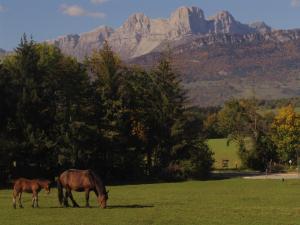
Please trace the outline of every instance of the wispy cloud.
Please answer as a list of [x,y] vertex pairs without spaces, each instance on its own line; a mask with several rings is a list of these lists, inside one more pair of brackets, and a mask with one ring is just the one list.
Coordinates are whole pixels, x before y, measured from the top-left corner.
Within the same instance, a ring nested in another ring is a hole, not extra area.
[[103,18],[107,15],[105,13],[99,12],[91,12],[77,5],[70,5],[64,4],[60,6],[60,10],[61,10],[63,14],[70,16],[76,17],[77,16],[85,16],[97,18]]
[[110,0],[91,0],[89,1],[93,4],[102,4],[109,1]]
[[0,3],[0,13],[6,11],[6,8],[2,5]]
[[300,0],[292,0],[291,2],[291,6],[295,8],[300,7]]

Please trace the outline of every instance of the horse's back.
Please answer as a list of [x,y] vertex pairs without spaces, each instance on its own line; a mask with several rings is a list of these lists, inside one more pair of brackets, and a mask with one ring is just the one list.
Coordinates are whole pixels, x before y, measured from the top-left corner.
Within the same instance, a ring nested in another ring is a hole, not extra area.
[[31,180],[24,178],[19,178],[15,180],[14,181],[14,187],[17,186],[26,184],[31,182]]
[[60,175],[59,179],[63,186],[73,189],[73,190],[82,191],[87,188],[92,188],[93,184],[92,180],[91,179],[91,174],[90,170],[84,170],[70,169],[65,171]]
[[39,186],[37,181],[36,180],[32,180],[24,178],[20,178],[14,181],[14,189],[15,191],[19,191],[32,192],[32,190],[36,190],[39,189]]
[[60,175],[60,178],[68,177],[81,176],[87,176],[89,175],[91,171],[89,170],[82,170],[74,169],[70,169],[65,171]]

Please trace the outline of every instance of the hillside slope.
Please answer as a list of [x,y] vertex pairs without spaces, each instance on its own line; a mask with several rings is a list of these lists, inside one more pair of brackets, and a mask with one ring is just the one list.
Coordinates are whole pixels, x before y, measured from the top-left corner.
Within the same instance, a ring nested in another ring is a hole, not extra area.
[[[179,73],[183,74],[182,78],[184,86],[188,89],[191,103],[196,105],[205,106],[218,105],[232,97],[247,97],[255,95],[259,98],[264,99],[271,99],[300,96],[300,38],[300,30],[294,30],[292,31],[275,31],[264,34],[234,35],[210,35],[206,37],[200,37],[182,41],[178,44],[171,45],[173,64]],[[129,64],[137,64],[146,67],[154,65],[157,61],[160,55],[158,51],[130,60]]]

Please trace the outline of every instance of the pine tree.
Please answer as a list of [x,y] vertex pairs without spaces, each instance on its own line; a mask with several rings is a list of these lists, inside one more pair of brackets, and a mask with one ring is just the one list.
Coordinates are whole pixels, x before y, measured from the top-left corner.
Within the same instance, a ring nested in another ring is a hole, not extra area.
[[122,141],[121,125],[120,123],[122,116],[122,103],[120,95],[120,91],[122,83],[122,68],[120,60],[114,53],[107,42],[105,42],[102,48],[98,51],[94,51],[94,52],[87,62],[87,66],[93,79],[94,95],[95,115],[98,137],[98,143],[97,148],[98,156],[102,159],[101,163],[107,172],[108,168],[112,168],[114,163],[120,163],[119,152],[121,148],[120,145]]
[[163,55],[157,66],[153,71],[153,76],[159,89],[160,105],[159,112],[157,120],[159,129],[157,131],[159,136],[158,139],[159,143],[157,143],[155,156],[156,154],[159,159],[160,167],[166,167],[172,161],[172,157],[176,155],[176,148],[172,147],[177,145],[176,144],[181,129],[179,124],[181,123],[184,109],[185,96],[185,92],[181,86],[181,81],[179,76],[172,68],[170,55],[166,54],[168,55]]

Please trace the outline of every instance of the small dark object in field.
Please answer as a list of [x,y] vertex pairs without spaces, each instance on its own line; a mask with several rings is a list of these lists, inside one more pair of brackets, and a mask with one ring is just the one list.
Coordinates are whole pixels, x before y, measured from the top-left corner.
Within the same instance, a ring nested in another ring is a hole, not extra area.
[[282,182],[286,181],[284,180],[286,179],[282,178]]

